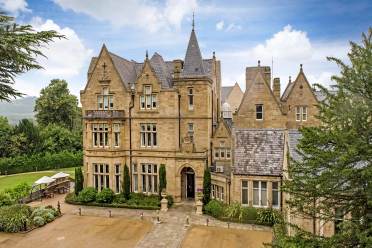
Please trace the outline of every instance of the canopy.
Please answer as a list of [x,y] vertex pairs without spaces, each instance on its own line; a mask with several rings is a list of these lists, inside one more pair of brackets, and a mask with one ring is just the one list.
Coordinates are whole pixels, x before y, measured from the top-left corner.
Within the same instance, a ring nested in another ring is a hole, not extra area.
[[47,176],[44,176],[42,177],[36,181],[35,182],[34,184],[37,185],[44,184],[48,184],[55,181],[56,180]]
[[58,173],[50,177],[53,179],[56,179],[68,177],[71,175],[63,172],[58,172]]

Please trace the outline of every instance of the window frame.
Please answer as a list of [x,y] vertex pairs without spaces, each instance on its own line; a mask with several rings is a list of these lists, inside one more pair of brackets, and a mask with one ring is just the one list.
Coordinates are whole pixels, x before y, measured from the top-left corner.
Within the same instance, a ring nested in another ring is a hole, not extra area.
[[[241,204],[244,206],[248,206],[249,204],[249,180],[241,180]],[[246,190],[247,203],[243,203],[243,190]],[[247,186],[243,186],[243,182],[247,183]]]
[[[264,119],[264,104],[255,104],[255,117],[256,121],[263,121]],[[257,118],[259,113],[260,115],[261,113],[261,118]],[[258,111],[258,107],[261,107],[261,111]]]
[[[267,208],[269,204],[268,203],[268,181],[254,180],[253,179],[252,187],[253,191],[252,204],[254,207],[258,207]],[[266,189],[265,187],[266,195],[266,205],[263,205],[262,202],[262,183],[266,183]],[[254,203],[255,190],[258,190],[258,194],[259,198],[258,199],[259,203],[258,205]],[[257,182],[258,182],[258,188],[255,188],[254,183]]]
[[140,123],[140,147],[143,148],[157,148],[158,146],[157,128],[156,123]]
[[[280,204],[281,206],[280,202],[281,198],[280,197],[280,186],[278,181],[275,181],[271,182],[272,197],[271,201],[273,209],[274,208],[280,208]],[[278,205],[275,205],[273,204],[274,200],[273,202],[274,197],[272,196],[274,196],[274,192],[276,193],[278,197],[277,196],[278,200]],[[273,186],[274,185],[275,182],[277,184],[277,188],[275,190]]]
[[144,85],[142,95],[140,95],[139,99],[140,103],[139,106],[141,110],[154,110],[158,108],[157,96],[158,95],[154,93],[152,89],[152,85]]
[[188,87],[187,89],[188,99],[187,97],[188,101],[188,110],[193,111],[191,110],[195,110],[194,109],[195,100],[194,95],[195,97],[194,92],[194,88],[192,87]]

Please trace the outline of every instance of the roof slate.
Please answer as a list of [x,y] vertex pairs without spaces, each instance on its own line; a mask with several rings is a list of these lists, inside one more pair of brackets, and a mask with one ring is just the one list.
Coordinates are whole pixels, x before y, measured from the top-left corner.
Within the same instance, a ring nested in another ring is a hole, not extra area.
[[201,76],[205,75],[204,63],[202,57],[199,47],[195,32],[196,31],[192,30],[189,41],[185,57],[184,63],[184,67],[182,72],[181,75],[185,77],[194,76]]
[[298,143],[299,145],[299,141],[302,137],[302,134],[297,130],[298,129],[288,130],[288,145],[289,155],[296,161],[301,161],[301,155],[296,151]]
[[221,102],[223,103],[225,102],[227,97],[233,88],[235,86],[223,86],[225,87],[221,87]]
[[279,176],[282,174],[282,170],[284,151],[284,130],[280,129],[234,129],[235,139],[235,143],[233,172],[234,174],[253,175],[270,175]]

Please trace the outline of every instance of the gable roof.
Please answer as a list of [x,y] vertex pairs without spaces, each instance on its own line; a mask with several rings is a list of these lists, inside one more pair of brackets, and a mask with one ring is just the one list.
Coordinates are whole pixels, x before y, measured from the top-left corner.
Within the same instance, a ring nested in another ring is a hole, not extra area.
[[289,82],[281,98],[281,101],[287,101],[293,90],[295,84],[299,81],[301,75],[302,76],[303,76],[305,82],[308,86],[311,91],[311,92],[317,102],[318,100],[318,99],[315,94],[313,90],[310,89],[312,89],[310,84],[307,79],[305,74],[304,73],[302,67],[302,63],[301,66],[300,71],[295,80],[296,81],[290,82]]
[[282,168],[284,157],[284,129],[237,129],[233,131],[235,136],[234,153],[234,158],[233,173],[241,175],[259,175],[280,176],[282,173]]
[[184,62],[184,66],[183,70],[181,74],[183,76],[200,76],[205,75],[205,72],[204,65],[201,53],[199,47],[198,43],[194,29],[192,29],[187,49]]
[[299,141],[302,137],[302,135],[297,129],[293,129],[288,131],[288,148],[289,154],[291,158],[297,161],[301,161],[301,157],[299,153],[296,151],[298,143],[299,145]]
[[234,86],[225,86],[221,87],[221,101],[223,104],[226,100],[228,96],[232,90]]

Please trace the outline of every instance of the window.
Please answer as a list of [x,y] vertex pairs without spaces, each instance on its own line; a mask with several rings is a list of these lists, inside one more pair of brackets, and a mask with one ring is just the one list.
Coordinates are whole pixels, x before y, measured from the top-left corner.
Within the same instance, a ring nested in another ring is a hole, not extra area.
[[120,145],[120,124],[113,124],[114,141],[114,147],[119,147]]
[[229,160],[231,157],[231,152],[230,148],[226,147],[225,146],[225,142],[223,141],[221,141],[219,147],[215,147],[214,150],[215,151],[214,154],[216,160]]
[[263,120],[264,110],[263,104],[257,104],[256,107],[256,120]]
[[98,108],[100,110],[111,110],[114,108],[113,95],[110,95],[109,93],[109,89],[106,87],[104,87],[101,94],[97,96]]
[[157,133],[156,124],[140,124],[140,133],[141,143],[141,147],[156,147],[157,145]]
[[158,191],[158,172],[157,165],[155,164],[141,164],[141,168],[142,168],[141,172],[142,184],[142,192],[147,193],[157,193]]
[[249,195],[248,186],[248,181],[244,180],[241,183],[241,200],[243,205],[248,205],[249,201],[248,203],[249,196],[248,193]]
[[144,88],[143,92],[144,94],[140,96],[140,108],[144,110],[155,109],[157,108],[157,95],[152,93],[152,86],[148,85],[145,85]]
[[223,187],[218,185],[212,184],[211,187],[212,185],[211,191],[211,195],[212,199],[216,199],[220,201],[224,201],[224,189]]
[[133,164],[132,170],[133,178],[133,190],[134,192],[138,192],[138,173],[137,164]]
[[121,179],[120,164],[116,164],[115,167],[115,192],[118,193],[120,192],[121,183],[120,182]]
[[102,147],[104,148],[109,146],[108,128],[108,124],[92,124],[93,143],[93,147]]
[[280,200],[279,187],[279,183],[277,182],[272,182],[272,206],[275,208],[279,208],[280,204]]
[[262,207],[268,206],[267,205],[267,182],[263,181],[253,181],[253,206]]
[[94,186],[96,189],[96,190],[100,191],[104,188],[108,188],[110,187],[109,176],[109,165],[107,164],[95,164],[94,162],[93,166],[94,170],[93,174]]
[[188,137],[190,138],[190,142],[194,142],[194,127],[193,123],[188,123]]
[[296,106],[296,121],[307,121],[307,106]]
[[193,110],[194,108],[194,95],[193,88],[188,88],[188,106],[189,110]]

